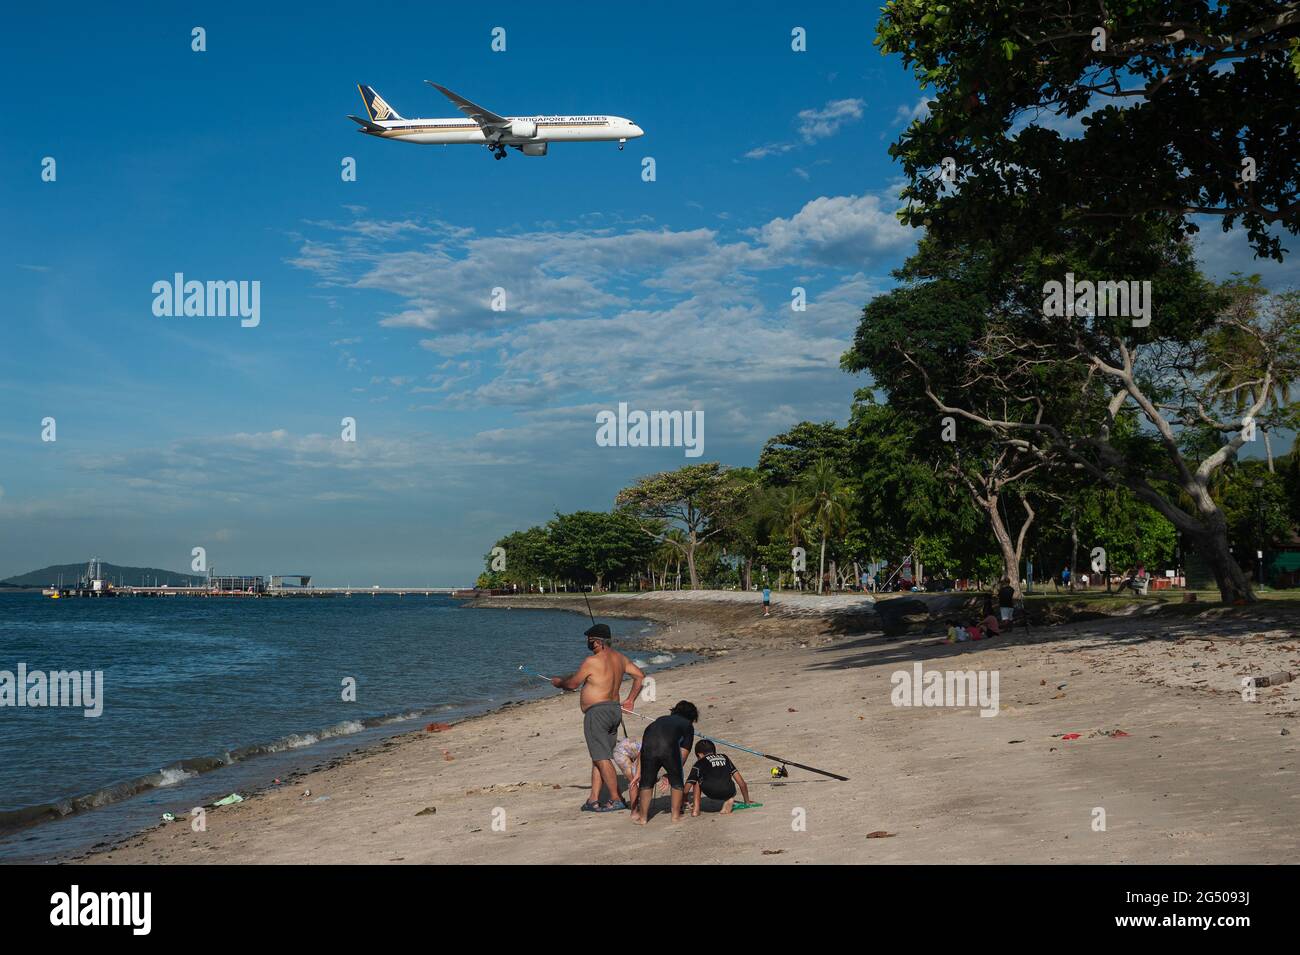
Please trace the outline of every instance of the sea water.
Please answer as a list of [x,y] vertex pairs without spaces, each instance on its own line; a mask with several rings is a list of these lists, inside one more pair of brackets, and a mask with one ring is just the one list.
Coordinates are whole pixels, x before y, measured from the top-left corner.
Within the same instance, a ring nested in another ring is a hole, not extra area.
[[[262,598],[138,597],[48,599],[34,593],[0,593],[0,672],[102,672],[102,714],[88,717],[83,707],[0,705],[0,861],[56,858],[157,822],[165,810],[179,814],[233,792],[262,788],[276,778],[388,735],[491,710],[507,702],[553,695],[558,691],[519,670],[521,664],[546,674],[571,674],[586,654],[586,618],[566,611],[493,608],[473,609],[443,595]],[[645,621],[605,619],[618,641],[654,669],[686,661],[653,651],[635,652],[635,640],[649,631]],[[48,822],[52,807],[61,817]]]

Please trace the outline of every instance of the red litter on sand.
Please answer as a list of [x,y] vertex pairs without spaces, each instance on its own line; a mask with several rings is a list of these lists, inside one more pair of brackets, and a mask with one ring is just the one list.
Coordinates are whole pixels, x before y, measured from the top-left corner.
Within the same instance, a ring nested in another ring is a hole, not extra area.
[[1069,733],[1061,736],[1061,740],[1072,740],[1079,739],[1082,735],[1079,733]]
[[453,725],[445,723],[435,722],[426,725],[425,730],[427,732],[443,732],[451,729]]

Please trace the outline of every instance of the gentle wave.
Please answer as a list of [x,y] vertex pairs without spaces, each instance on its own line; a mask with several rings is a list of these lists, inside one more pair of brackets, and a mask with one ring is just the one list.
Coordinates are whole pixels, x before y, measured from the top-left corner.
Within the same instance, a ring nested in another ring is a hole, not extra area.
[[204,773],[258,756],[306,748],[325,740],[354,735],[370,728],[429,717],[445,711],[453,704],[443,704],[426,709],[406,711],[358,720],[346,720],[313,732],[295,733],[270,742],[245,746],[216,755],[179,760],[152,773],[107,786],[90,793],[14,810],[0,811],[0,836],[44,822],[62,818],[119,802],[150,790],[174,786]]

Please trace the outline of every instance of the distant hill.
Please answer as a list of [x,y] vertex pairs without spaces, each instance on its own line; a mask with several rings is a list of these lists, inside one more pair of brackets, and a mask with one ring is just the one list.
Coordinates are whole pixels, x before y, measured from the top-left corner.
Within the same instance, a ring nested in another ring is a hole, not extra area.
[[[135,586],[149,585],[194,586],[204,583],[205,578],[156,568],[121,566],[101,561],[102,572],[105,578],[116,584]],[[64,586],[76,584],[86,571],[87,561],[72,564],[54,565],[0,581],[0,586],[41,587],[51,587],[58,585],[61,575]]]

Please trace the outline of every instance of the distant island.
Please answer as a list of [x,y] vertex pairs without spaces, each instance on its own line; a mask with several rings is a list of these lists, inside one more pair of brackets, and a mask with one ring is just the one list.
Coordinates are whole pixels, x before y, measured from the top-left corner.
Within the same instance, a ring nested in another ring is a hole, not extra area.
[[[157,568],[124,566],[101,562],[101,572],[103,577],[115,584],[139,586],[167,586],[178,587],[203,585],[206,578]],[[0,580],[0,588],[22,589],[52,587],[57,586],[61,580],[64,585],[74,584],[86,574],[87,561],[49,566],[20,575]]]

